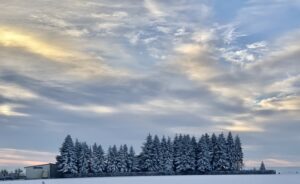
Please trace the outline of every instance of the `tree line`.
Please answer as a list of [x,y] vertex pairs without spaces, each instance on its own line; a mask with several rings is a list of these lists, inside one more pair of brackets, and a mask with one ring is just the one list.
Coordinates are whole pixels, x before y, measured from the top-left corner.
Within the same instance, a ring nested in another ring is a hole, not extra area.
[[95,143],[91,147],[85,142],[73,141],[70,135],[66,137],[60,149],[60,154],[56,157],[58,170],[62,175],[77,176],[93,176],[105,174],[138,173],[169,174],[177,174],[196,173],[203,174],[218,171],[238,171],[242,169],[243,165],[243,153],[241,143],[239,136],[233,137],[230,131],[225,139],[224,133],[218,135],[214,134],[210,135],[206,134],[202,135],[199,140],[195,136],[185,135],[176,135],[173,139],[164,136],[160,138],[156,135],[149,134],[146,138],[142,146],[142,150],[140,154],[136,154],[132,146],[129,147],[125,144],[118,147],[116,145],[110,146],[105,153],[102,146]]

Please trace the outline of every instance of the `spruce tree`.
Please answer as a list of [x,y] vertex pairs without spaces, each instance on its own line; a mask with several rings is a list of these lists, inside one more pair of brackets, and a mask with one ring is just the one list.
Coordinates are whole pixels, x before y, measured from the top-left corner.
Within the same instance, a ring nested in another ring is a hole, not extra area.
[[70,135],[67,135],[60,149],[60,154],[57,158],[57,161],[58,171],[64,174],[68,174],[75,175],[78,173],[78,169],[76,163],[76,156],[74,144],[72,139]]
[[103,173],[105,168],[104,157],[104,153],[102,148],[101,145],[97,146],[96,142],[93,146],[91,158],[91,169],[92,173],[97,174]]
[[234,162],[235,168],[236,170],[240,170],[242,169],[244,164],[243,161],[243,153],[241,143],[239,136],[236,136],[235,139],[235,157]]
[[89,147],[84,141],[82,144],[82,148],[80,152],[79,159],[79,168],[80,166],[79,175],[82,176],[86,176],[90,173],[91,167],[90,169],[91,157],[91,152]]
[[227,151],[226,141],[223,133],[221,133],[218,138],[217,142],[216,159],[216,170],[223,171],[225,171],[229,169],[229,165]]
[[135,152],[132,146],[131,146],[129,150],[127,161],[127,168],[128,172],[132,172],[137,170],[138,166],[137,164],[138,164],[135,157]]
[[197,170],[201,172],[201,173],[205,173],[210,171],[212,170],[210,160],[210,154],[209,147],[207,143],[206,137],[204,136],[202,136],[198,144],[198,150],[199,150],[197,158]]
[[151,169],[151,171],[155,172],[159,172],[160,170],[160,164],[162,161],[161,155],[162,156],[160,144],[160,140],[158,136],[156,134],[154,137],[153,144],[153,148],[152,163],[153,163]]
[[183,171],[182,157],[183,141],[182,142],[183,138],[181,134],[179,136],[177,135],[175,136],[173,144],[174,152],[174,161],[173,159],[174,167],[174,171],[177,173],[179,173]]
[[168,141],[163,135],[163,137],[160,144],[160,151],[161,149],[160,156],[160,170],[158,170],[162,173],[172,173],[173,171],[173,158],[172,143],[170,138],[168,138]]
[[128,150],[127,145],[121,145],[118,152],[116,160],[117,160],[117,163],[118,171],[121,173],[127,172],[127,164],[128,154]]
[[140,161],[141,165],[140,166],[142,170],[147,172],[148,171],[153,171],[153,158],[154,154],[153,147],[153,140],[151,135],[149,134],[146,139],[146,141],[143,145],[141,154]]
[[266,168],[264,162],[262,160],[260,167],[260,169],[258,170],[262,171],[266,171]]
[[213,133],[211,137],[211,151],[212,149],[211,162],[212,170],[216,170],[217,168],[217,163],[218,159],[219,159],[217,154],[218,150],[218,141],[216,135]]
[[79,173],[80,169],[81,169],[79,163],[81,150],[82,148],[82,144],[77,140],[79,139],[76,139],[75,144],[75,149],[76,161],[77,173]]
[[227,153],[229,166],[229,170],[231,171],[236,170],[235,165],[235,146],[233,138],[231,132],[229,132],[227,138],[226,142],[227,148]]
[[118,165],[117,159],[118,151],[116,145],[112,146],[114,147],[109,147],[108,151],[107,160],[107,172],[110,173],[118,173],[118,167],[117,163]]

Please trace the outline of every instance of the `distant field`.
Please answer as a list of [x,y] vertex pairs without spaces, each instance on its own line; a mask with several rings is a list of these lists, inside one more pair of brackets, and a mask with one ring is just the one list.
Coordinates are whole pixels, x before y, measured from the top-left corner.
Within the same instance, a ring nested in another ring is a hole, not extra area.
[[139,177],[116,177],[94,178],[67,179],[36,180],[16,181],[10,181],[0,182],[4,184],[42,184],[43,182],[46,184],[202,184],[200,183],[207,184],[299,184],[300,178],[300,174],[298,175],[244,175],[210,176],[206,175],[204,176],[169,176]]

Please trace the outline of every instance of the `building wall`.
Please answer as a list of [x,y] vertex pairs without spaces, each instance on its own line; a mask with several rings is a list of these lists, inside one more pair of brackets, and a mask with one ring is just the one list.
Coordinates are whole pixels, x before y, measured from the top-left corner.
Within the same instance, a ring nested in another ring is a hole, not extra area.
[[26,169],[26,178],[28,179],[32,179],[49,178],[50,176],[51,165],[47,164],[49,165],[46,165],[34,166],[24,168]]

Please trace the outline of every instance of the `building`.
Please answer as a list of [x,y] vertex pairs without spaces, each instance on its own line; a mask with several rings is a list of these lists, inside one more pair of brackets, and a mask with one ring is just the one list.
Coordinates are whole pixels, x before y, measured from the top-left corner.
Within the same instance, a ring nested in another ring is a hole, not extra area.
[[52,178],[56,178],[57,176],[57,168],[56,164],[48,163],[49,164],[37,165],[25,167],[26,175],[26,179],[41,179]]

